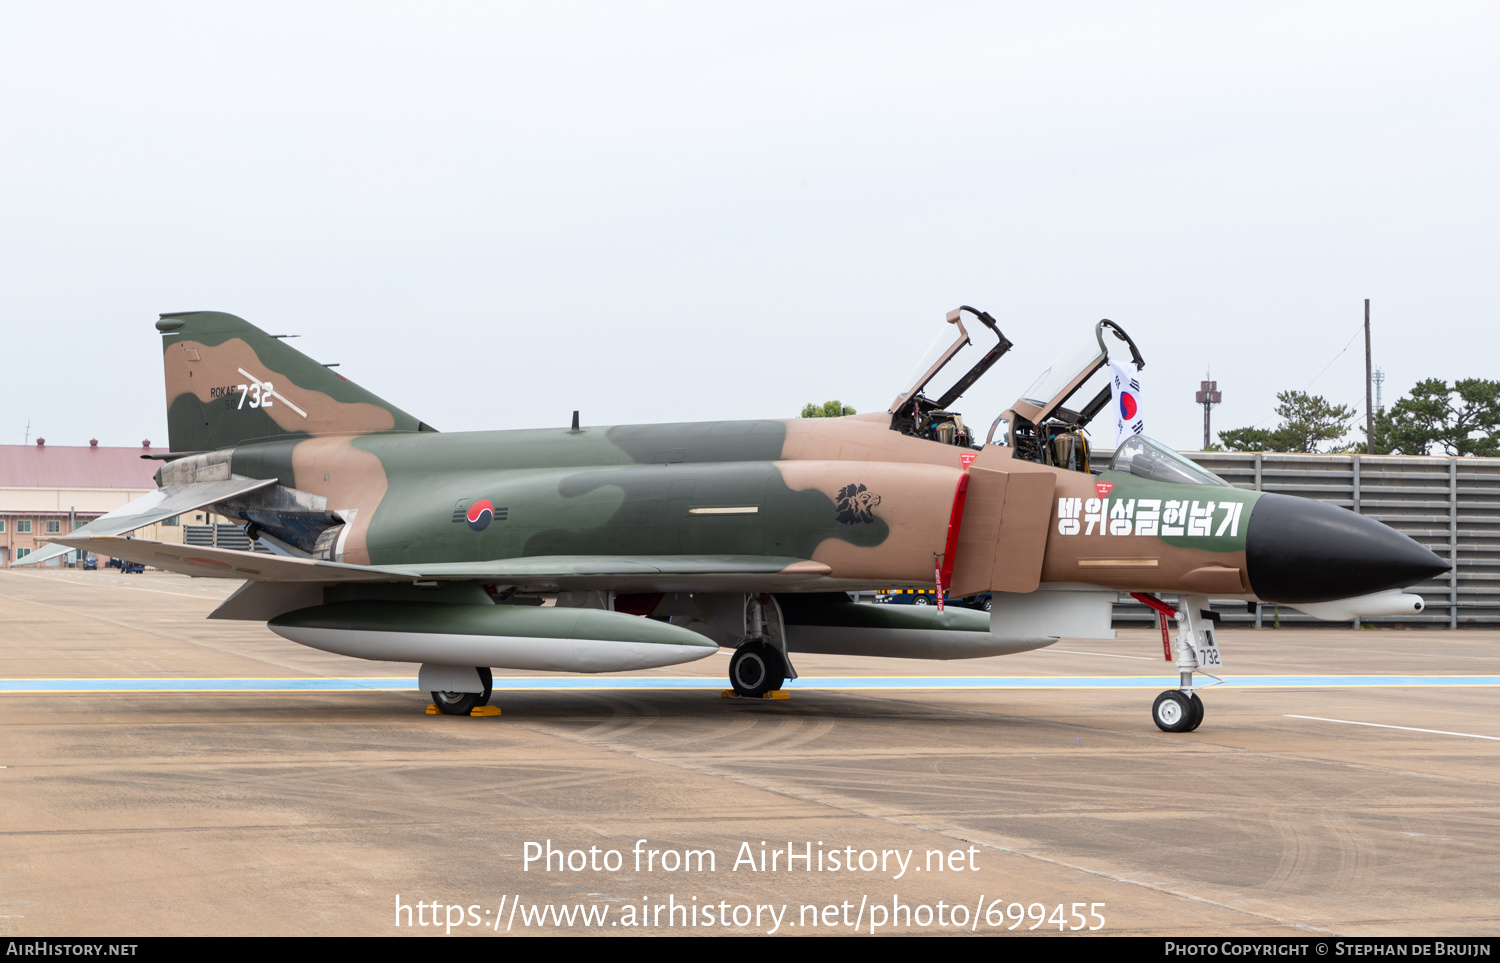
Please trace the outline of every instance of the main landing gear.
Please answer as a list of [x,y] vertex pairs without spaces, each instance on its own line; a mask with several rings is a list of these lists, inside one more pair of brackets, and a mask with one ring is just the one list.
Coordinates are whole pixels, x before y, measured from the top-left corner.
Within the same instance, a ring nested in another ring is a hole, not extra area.
[[747,596],[744,612],[744,630],[746,636],[736,649],[730,660],[729,681],[736,695],[748,698],[758,698],[780,689],[787,679],[797,677],[786,651],[784,623],[779,605],[768,593]]
[[758,698],[769,692],[779,690],[786,679],[786,667],[780,653],[770,645],[758,640],[747,640],[736,649],[730,660],[729,673],[730,683],[737,695],[748,698]]
[[1191,732],[1198,728],[1204,717],[1204,705],[1194,688],[1193,673],[1197,671],[1216,680],[1215,684],[1223,681],[1207,670],[1223,668],[1211,620],[1205,615],[1210,611],[1208,598],[1204,596],[1181,596],[1174,615],[1179,627],[1175,642],[1180,688],[1161,692],[1152,706],[1152,719],[1161,730],[1169,732]]
[[468,716],[475,709],[487,705],[492,695],[493,681],[492,669],[485,667],[475,667],[483,687],[482,692],[472,692],[448,690],[430,690],[433,703],[442,714]]

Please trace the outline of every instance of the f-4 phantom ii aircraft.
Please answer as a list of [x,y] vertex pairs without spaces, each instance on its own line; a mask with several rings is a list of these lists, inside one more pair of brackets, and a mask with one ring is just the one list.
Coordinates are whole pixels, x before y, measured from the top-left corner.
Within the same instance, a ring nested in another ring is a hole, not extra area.
[[[1210,674],[1222,665],[1207,596],[1280,603],[1330,620],[1420,612],[1422,599],[1400,590],[1448,569],[1438,556],[1376,521],[1321,502],[1236,489],[1190,460],[1140,435],[1129,437],[1106,466],[1091,465],[1083,428],[1110,405],[1110,342],[1139,370],[1144,360],[1124,330],[1104,320],[1041,374],[980,440],[953,405],[1012,346],[989,314],[966,306],[951,312],[931,348],[885,412],[837,418],[597,427],[572,428],[441,433],[232,314],[195,312],[161,315],[171,453],[155,475],[160,489],[71,533],[25,560],[32,565],[76,547],[191,575],[244,580],[210,618],[264,621],[285,639],[353,657],[420,663],[419,684],[445,714],[477,713],[491,698],[492,668],[605,672],[684,664],[732,646],[729,683],[743,697],[779,690],[802,653],[942,659],[983,657],[1041,648],[1062,637],[1109,638],[1112,604],[1122,590],[1133,593],[1178,624],[1175,647],[1180,686],[1157,697],[1152,718],[1163,731],[1192,731],[1204,717],[1193,674]],[[144,525],[199,508],[236,519],[267,554],[122,538]],[[992,611],[857,603],[853,590],[937,587],[956,597],[992,591]]]

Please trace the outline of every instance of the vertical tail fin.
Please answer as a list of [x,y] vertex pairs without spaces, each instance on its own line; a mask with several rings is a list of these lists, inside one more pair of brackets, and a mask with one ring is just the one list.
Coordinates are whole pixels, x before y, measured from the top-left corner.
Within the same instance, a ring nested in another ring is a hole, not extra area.
[[433,430],[418,420],[236,316],[217,312],[163,313],[156,325],[163,339],[169,442],[172,451],[208,451],[253,441],[330,434]]

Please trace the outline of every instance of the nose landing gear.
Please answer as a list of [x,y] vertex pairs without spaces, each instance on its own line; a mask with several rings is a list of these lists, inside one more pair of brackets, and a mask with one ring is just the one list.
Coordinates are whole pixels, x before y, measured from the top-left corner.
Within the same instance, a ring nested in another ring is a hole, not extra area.
[[1189,732],[1194,730],[1201,724],[1204,713],[1203,702],[1196,693],[1185,693],[1179,690],[1168,690],[1161,693],[1156,699],[1152,709],[1153,719],[1158,727],[1164,731],[1173,732]]
[[1179,630],[1175,640],[1180,688],[1161,692],[1152,706],[1152,718],[1159,729],[1169,732],[1191,732],[1198,728],[1204,717],[1204,704],[1195,691],[1193,673],[1197,671],[1216,680],[1212,685],[1224,681],[1207,670],[1223,668],[1212,622],[1206,615],[1210,610],[1208,597],[1202,596],[1181,596],[1174,611],[1154,598],[1135,596],[1178,622]]

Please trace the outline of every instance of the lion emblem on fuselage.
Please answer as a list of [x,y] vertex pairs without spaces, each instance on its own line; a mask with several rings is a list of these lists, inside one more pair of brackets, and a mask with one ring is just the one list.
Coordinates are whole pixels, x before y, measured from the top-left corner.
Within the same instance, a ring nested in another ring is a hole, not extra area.
[[836,520],[842,524],[870,523],[874,521],[873,509],[881,503],[881,496],[868,491],[864,484],[852,484],[842,487],[836,498],[837,515]]

